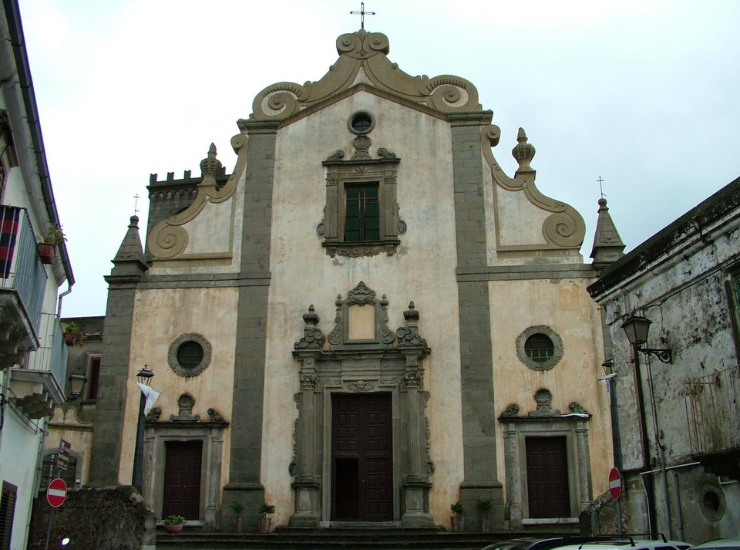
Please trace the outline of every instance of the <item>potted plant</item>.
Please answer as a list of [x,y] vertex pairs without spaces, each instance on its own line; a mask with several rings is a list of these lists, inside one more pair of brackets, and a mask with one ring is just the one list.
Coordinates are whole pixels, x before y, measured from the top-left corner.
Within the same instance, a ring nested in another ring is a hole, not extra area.
[[244,505],[240,502],[235,502],[231,504],[231,510],[235,518],[235,531],[241,533],[243,526],[243,519],[241,516],[244,510]]
[[275,513],[275,506],[265,502],[260,505],[259,512],[258,520],[260,533],[268,533],[270,529],[271,518],[268,516]]
[[481,515],[481,532],[488,532],[490,529],[490,511],[493,506],[493,500],[490,498],[486,499],[479,499],[477,502],[477,506],[479,511]]
[[65,241],[67,240],[60,226],[56,225],[50,225],[46,235],[43,237],[42,242],[38,244],[39,256],[43,264],[53,264],[56,254],[56,248]]
[[453,531],[462,531],[464,527],[463,508],[462,502],[458,500],[458,501],[451,505],[450,508],[455,515],[451,517],[451,525]]
[[175,533],[180,532],[183,528],[185,520],[183,516],[174,514],[167,516],[164,520],[164,524],[165,530],[169,533]]
[[74,321],[67,323],[64,329],[64,337],[66,345],[73,345],[79,341],[81,347],[84,334],[79,328]]

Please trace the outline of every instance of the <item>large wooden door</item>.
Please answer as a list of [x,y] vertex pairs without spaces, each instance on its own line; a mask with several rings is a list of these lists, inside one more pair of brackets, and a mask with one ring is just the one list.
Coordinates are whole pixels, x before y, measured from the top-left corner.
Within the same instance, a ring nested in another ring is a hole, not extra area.
[[566,437],[526,437],[527,470],[529,517],[534,518],[555,518],[570,517],[570,505],[566,441]]
[[368,394],[364,395],[335,395],[332,400],[332,519],[349,521],[388,521],[393,519],[392,490],[393,474],[391,412],[391,394]]
[[166,451],[163,502],[162,518],[172,514],[182,515],[187,519],[200,520],[200,497],[202,454],[202,441],[169,441],[165,443]]

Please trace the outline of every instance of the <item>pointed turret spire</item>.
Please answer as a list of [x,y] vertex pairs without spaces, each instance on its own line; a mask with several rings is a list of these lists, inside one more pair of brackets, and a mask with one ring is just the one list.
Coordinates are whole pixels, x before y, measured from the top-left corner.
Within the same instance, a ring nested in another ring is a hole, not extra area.
[[130,219],[128,230],[122,242],[116,255],[112,261],[114,266],[111,272],[111,277],[124,276],[124,277],[135,276],[139,277],[148,269],[139,234],[139,229],[138,224],[139,220],[138,216],[134,215]]
[[598,270],[602,270],[609,265],[623,256],[623,252],[625,245],[621,239],[614,223],[609,213],[606,199],[603,197],[598,200],[599,207],[598,212],[598,218],[592,250],[590,257],[593,259],[593,267]]
[[124,261],[138,260],[145,263],[145,259],[139,233],[138,223],[140,219],[135,215],[130,218],[130,223],[126,234],[113,261],[115,262]]

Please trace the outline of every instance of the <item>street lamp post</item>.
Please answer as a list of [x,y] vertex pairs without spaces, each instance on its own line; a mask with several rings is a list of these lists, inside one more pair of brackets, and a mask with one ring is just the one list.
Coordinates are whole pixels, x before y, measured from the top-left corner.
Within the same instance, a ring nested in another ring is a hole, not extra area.
[[[145,420],[145,416],[144,412],[146,404],[146,397],[142,391],[140,397],[135,450],[132,483],[141,493],[142,488],[143,468],[143,461]],[[138,384],[150,386],[151,380],[155,374],[145,365],[136,375]]]
[[70,395],[69,400],[73,401],[79,398],[82,392],[84,385],[87,381],[87,377],[78,369],[68,377],[70,384]]
[[634,364],[635,387],[638,401],[640,432],[642,445],[642,472],[649,474],[643,476],[644,480],[648,512],[648,519],[650,532],[655,531],[657,517],[653,476],[649,473],[651,469],[650,453],[644,397],[642,385],[642,379],[639,355],[642,353],[646,355],[655,355],[661,362],[672,363],[672,349],[652,349],[643,347],[648,338],[649,328],[652,322],[645,317],[632,315],[625,320],[622,327],[626,334],[632,349],[632,356]]

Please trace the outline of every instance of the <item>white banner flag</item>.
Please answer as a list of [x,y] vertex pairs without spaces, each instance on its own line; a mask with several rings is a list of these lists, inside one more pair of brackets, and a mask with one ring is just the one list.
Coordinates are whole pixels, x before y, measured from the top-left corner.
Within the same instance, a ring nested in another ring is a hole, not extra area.
[[137,384],[142,392],[146,398],[146,401],[144,410],[144,414],[147,415],[150,411],[161,393],[148,386],[137,382]]

